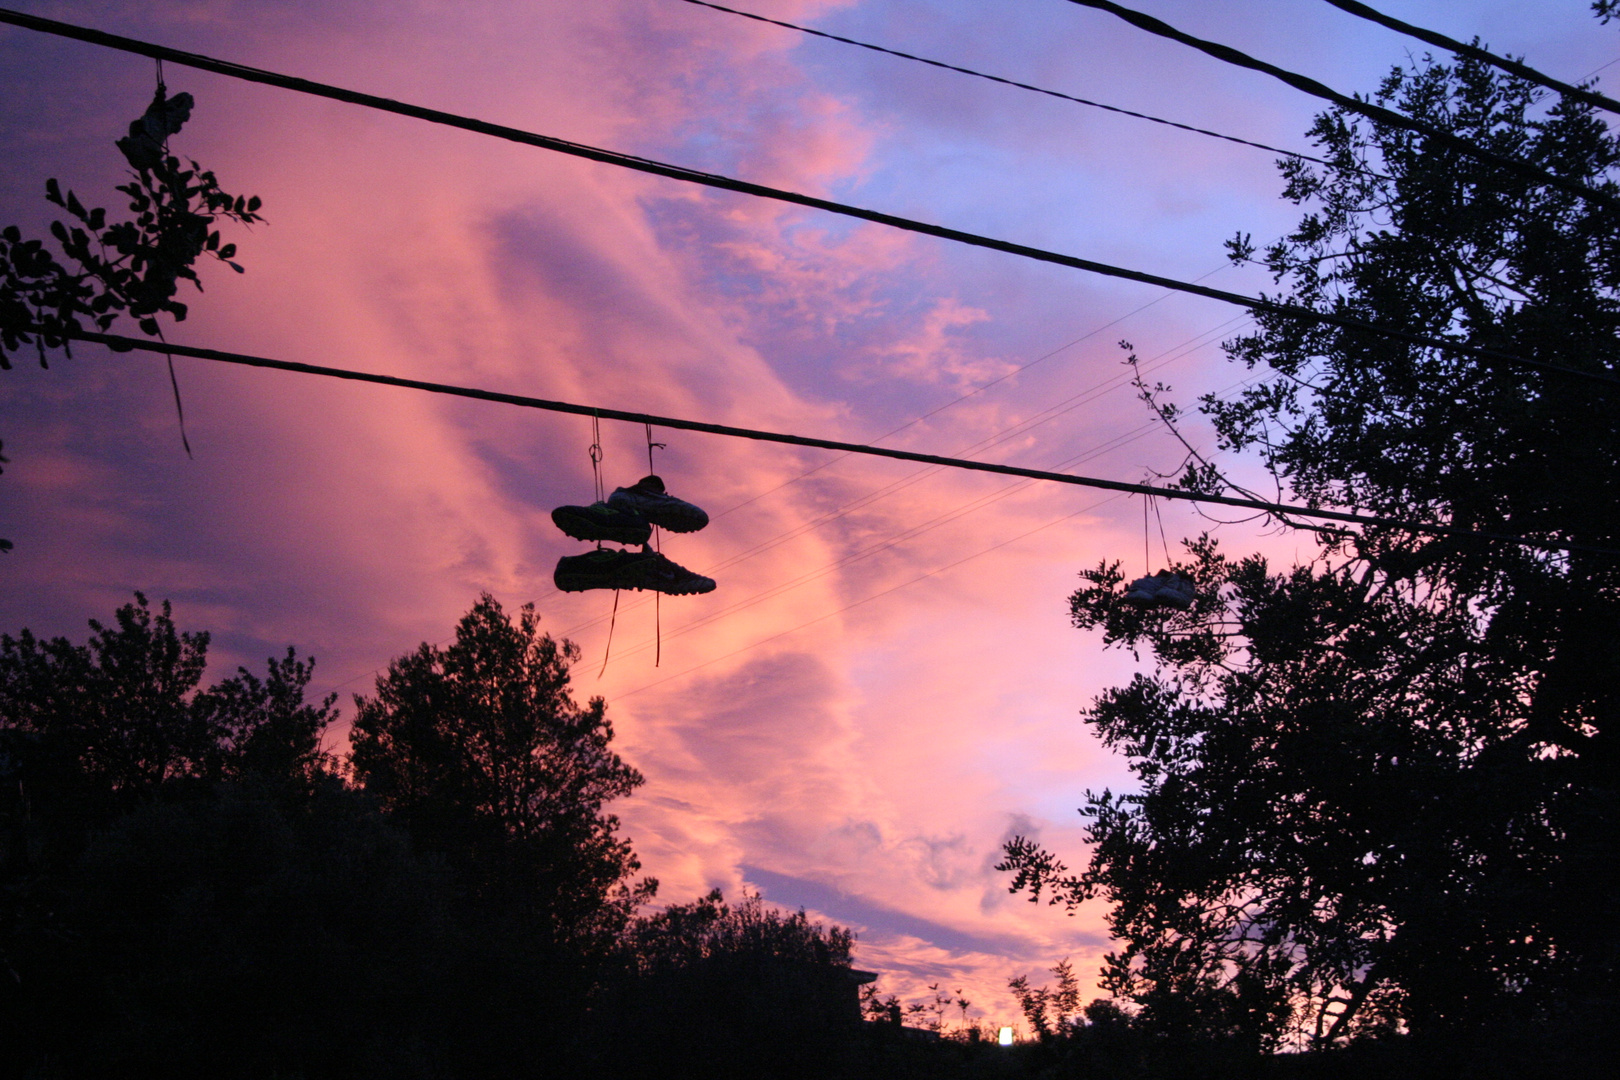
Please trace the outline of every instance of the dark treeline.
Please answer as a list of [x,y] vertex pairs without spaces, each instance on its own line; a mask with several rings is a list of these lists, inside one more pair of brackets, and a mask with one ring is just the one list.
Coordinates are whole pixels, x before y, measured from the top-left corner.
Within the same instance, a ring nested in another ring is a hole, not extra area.
[[166,602],[155,611],[140,594],[107,625],[92,621],[88,643],[0,635],[0,1074],[33,1077],[499,1077],[701,1071],[708,1075],[830,1076],[856,1068],[859,1019],[849,933],[767,908],[756,896],[728,905],[718,893],[650,916],[637,911],[655,892],[606,806],[644,782],[615,752],[603,701],[576,704],[568,684],[575,648],[541,633],[531,608],[511,617],[486,595],[463,618],[449,647],[424,646],[392,663],[371,696],[357,698],[349,756],[322,749],[335,701],[305,699],[314,664],[294,653],[204,687],[208,635],[178,630]]
[[[1101,740],[1129,763],[1133,783],[1078,798],[1090,848],[1076,870],[1029,838],[1014,838],[1001,865],[1030,896],[1066,906],[1102,901],[1115,943],[1100,980],[1152,1046],[1217,1048],[1298,1075],[1612,1076],[1620,1062],[1611,1016],[1620,1005],[1620,693],[1620,402],[1558,372],[1536,374],[1273,313],[1255,312],[1255,329],[1224,343],[1228,357],[1256,376],[1235,398],[1203,397],[1199,408],[1220,450],[1248,454],[1300,502],[1557,542],[1561,554],[1387,526],[1320,530],[1294,561],[1230,551],[1216,529],[1188,538],[1166,572],[1196,586],[1185,604],[1134,605],[1118,560],[1087,568],[1069,602],[1075,625],[1147,661],[1139,675],[1095,698],[1085,717]],[[1453,137],[1448,143],[1338,109],[1319,116],[1310,133],[1323,163],[1282,162],[1285,198],[1303,210],[1296,229],[1266,245],[1240,233],[1227,246],[1234,262],[1264,268],[1288,303],[1612,376],[1620,367],[1620,145],[1608,118],[1475,60],[1421,58],[1391,72],[1368,99]],[[1180,485],[1194,491],[1245,491],[1188,429]],[[1456,138],[1533,164],[1545,182],[1456,151]],[[1139,393],[1173,431],[1183,430],[1168,388],[1138,381]],[[1596,200],[1569,193],[1568,179],[1605,194]]]
[[[107,624],[93,621],[87,643],[0,634],[0,1076],[60,1080],[99,1076],[187,1078],[667,1076],[848,1078],[1055,1077],[1136,1079],[1246,1076],[1307,1079],[1451,1072],[1436,1048],[1396,1036],[1304,1055],[1265,1054],[1231,1019],[1206,1015],[1172,1027],[1125,998],[1082,1003],[1073,967],[1059,963],[1052,986],[1013,979],[1029,1038],[1005,1049],[957,993],[903,1007],[852,970],[853,935],[745,897],[729,905],[719,892],[651,913],[657,883],[646,878],[608,806],[644,782],[615,752],[603,701],[575,702],[568,677],[578,650],[541,633],[532,608],[511,616],[486,595],[464,616],[447,648],[425,645],[396,660],[356,704],[349,755],[323,748],[336,699],[306,700],[314,664],[293,652],[205,687],[208,634],[185,632],[139,594]],[[1475,1075],[1531,1075],[1549,1061],[1571,1076],[1588,1057],[1578,1039],[1561,1050],[1504,1028],[1502,1067]]]

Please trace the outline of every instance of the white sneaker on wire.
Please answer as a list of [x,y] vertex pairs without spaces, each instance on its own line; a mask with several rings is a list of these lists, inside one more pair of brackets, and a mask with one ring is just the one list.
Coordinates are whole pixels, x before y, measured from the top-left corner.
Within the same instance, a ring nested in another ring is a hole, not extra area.
[[1124,602],[1143,607],[1168,607],[1180,610],[1188,610],[1195,600],[1195,588],[1191,579],[1185,575],[1167,570],[1159,570],[1156,574],[1137,579],[1131,583],[1123,597]]
[[1162,584],[1162,579],[1155,576],[1145,576],[1130,583],[1123,597],[1124,602],[1138,606],[1153,606],[1155,602]]
[[1191,607],[1195,598],[1195,588],[1191,578],[1179,573],[1168,573],[1161,581],[1153,601],[1159,606],[1174,608],[1178,610],[1186,610]]

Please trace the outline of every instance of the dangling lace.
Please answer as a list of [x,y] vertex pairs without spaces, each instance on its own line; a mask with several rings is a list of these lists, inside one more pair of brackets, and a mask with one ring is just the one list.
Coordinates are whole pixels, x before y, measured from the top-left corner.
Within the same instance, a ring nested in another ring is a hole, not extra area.
[[1154,516],[1157,521],[1158,527],[1161,537],[1161,544],[1164,551],[1167,567],[1174,563],[1170,552],[1159,506],[1155,497],[1150,495],[1149,500],[1153,507]]
[[601,444],[599,415],[593,411],[593,441],[589,448],[589,455],[592,463],[594,492],[596,501],[604,501],[604,489],[600,465],[603,460],[603,450]]
[[[593,488],[597,503],[605,500],[605,492],[601,466],[604,456],[601,440],[599,415],[593,411],[593,439],[588,452],[592,463],[593,475]],[[611,645],[616,624],[616,616],[620,598],[620,590],[614,589],[614,602],[607,641],[605,646],[603,662],[598,674],[598,680],[604,675],[611,653]],[[597,543],[597,549],[602,551],[602,544],[600,539]]]
[[[173,354],[165,353],[172,391],[176,407],[178,424],[183,446],[189,459],[195,459],[187,436],[181,394],[173,361]],[[156,98],[160,101],[166,97],[166,88],[162,61],[160,57],[156,61]],[[168,151],[167,136],[164,137],[163,152],[166,158]],[[158,338],[166,343],[166,338],[159,327]]]
[[1152,576],[1150,545],[1149,514],[1149,504],[1153,496],[1144,493],[1143,511],[1144,515],[1144,575]]
[[[655,668],[661,665],[661,594],[654,591],[655,607]],[[667,444],[653,441],[651,423],[644,424],[646,433],[649,475],[657,475],[653,460],[653,448],[667,448]],[[652,530],[652,537],[655,549],[661,553],[661,542],[659,534],[659,528],[655,525]]]
[[598,674],[599,680],[605,672],[610,654],[614,629],[616,625],[616,615],[619,604],[620,590],[614,589],[614,603],[610,623],[610,627],[604,654],[603,664]]

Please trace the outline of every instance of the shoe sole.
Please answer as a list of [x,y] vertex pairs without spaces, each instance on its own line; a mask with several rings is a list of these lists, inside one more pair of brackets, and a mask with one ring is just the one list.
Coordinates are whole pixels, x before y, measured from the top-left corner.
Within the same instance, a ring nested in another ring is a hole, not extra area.
[[706,578],[688,585],[660,587],[656,585],[645,586],[650,591],[654,591],[669,595],[695,595],[704,594],[714,591],[716,585],[714,581]]
[[618,527],[604,526],[588,516],[570,512],[574,508],[562,507],[552,512],[552,520],[557,527],[571,538],[588,541],[605,541],[633,545],[645,544],[651,537],[651,525]]
[[660,586],[656,584],[605,581],[598,578],[579,578],[567,575],[554,575],[554,584],[559,591],[572,592],[581,592],[595,589],[641,591],[652,591],[670,595],[698,595],[713,592],[716,586],[712,580],[705,579],[706,584],[700,583],[679,586],[673,585]]
[[716,581],[690,572],[688,579],[676,582],[658,580],[657,567],[649,567],[639,575],[635,572],[637,568],[633,566],[616,574],[586,570],[582,572],[560,567],[554,572],[554,584],[559,591],[580,592],[596,589],[613,590],[654,591],[669,595],[697,595],[715,591]]

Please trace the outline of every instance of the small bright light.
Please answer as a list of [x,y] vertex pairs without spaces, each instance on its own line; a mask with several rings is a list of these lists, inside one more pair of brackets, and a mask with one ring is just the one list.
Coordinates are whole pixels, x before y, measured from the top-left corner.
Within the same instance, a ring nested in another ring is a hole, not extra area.
[[1009,1046],[1013,1044],[1013,1028],[1009,1026],[1002,1026],[999,1032],[999,1045],[1004,1046]]

